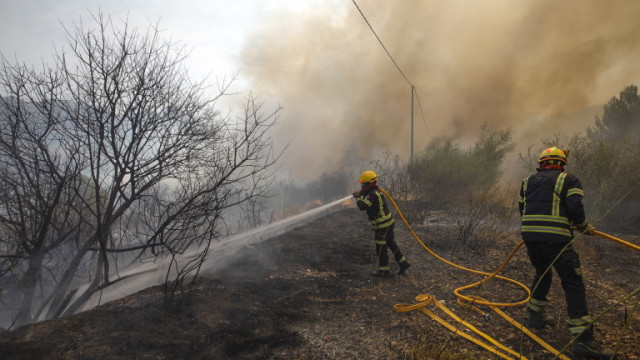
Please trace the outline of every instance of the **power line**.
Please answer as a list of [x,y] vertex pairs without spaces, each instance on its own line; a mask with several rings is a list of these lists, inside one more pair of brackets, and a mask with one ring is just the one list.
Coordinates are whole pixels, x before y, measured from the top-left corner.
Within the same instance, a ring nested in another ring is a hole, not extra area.
[[359,12],[377,39],[380,44],[387,54],[397,69],[401,74],[410,86],[414,86],[413,85],[405,75],[401,69],[391,55],[369,22],[359,7],[355,0],[351,0],[356,7]]
[[421,104],[419,95],[417,91],[418,90],[414,88],[415,94],[416,92],[416,97],[419,109],[420,109],[421,116],[423,120],[424,125],[430,140],[432,141],[433,139],[431,135],[425,119],[425,118]]
[[432,140],[432,138],[425,119],[419,96],[415,87],[404,73],[390,53],[380,38],[375,31],[362,11],[358,5],[355,0],[351,0],[372,32],[388,56],[402,76],[411,87],[415,90],[417,102],[420,109],[421,115],[425,128],[430,139]]

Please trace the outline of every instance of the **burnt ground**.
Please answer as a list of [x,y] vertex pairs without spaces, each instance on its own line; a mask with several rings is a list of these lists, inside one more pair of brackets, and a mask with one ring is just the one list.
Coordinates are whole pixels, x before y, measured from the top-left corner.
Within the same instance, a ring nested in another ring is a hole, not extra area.
[[[499,357],[449,331],[421,312],[398,313],[393,310],[394,303],[413,303],[415,295],[428,294],[436,297],[462,318],[510,348],[517,350],[530,359],[552,359],[551,355],[493,312],[486,317],[455,305],[454,289],[478,281],[483,277],[450,267],[426,252],[411,236],[401,222],[397,222],[396,239],[412,265],[407,274],[387,279],[371,278],[370,273],[375,267],[374,247],[364,214],[349,206],[280,236],[246,248],[232,264],[219,272],[200,277],[191,292],[179,296],[170,304],[164,304],[162,287],[150,288],[73,316],[26,326],[0,335],[0,358],[9,359],[495,359]],[[597,338],[606,346],[617,349],[620,359],[640,359],[640,333],[639,294],[615,306],[619,301],[640,287],[640,254],[613,242],[592,237],[581,240],[575,247],[581,256],[591,313],[594,317],[610,308],[597,321]],[[488,242],[475,254],[461,256],[460,248],[455,248],[455,229],[446,225],[416,227],[422,240],[434,251],[448,260],[474,269],[491,272],[498,268],[519,241],[517,232]],[[559,350],[570,340],[565,322],[564,296],[556,276],[551,292],[548,312],[557,322],[556,326],[536,333]],[[497,302],[516,302],[525,296],[522,289],[503,281],[494,280],[466,292]],[[532,268],[522,247],[500,274],[530,285]],[[523,306],[502,309],[519,321],[524,320]],[[639,244],[638,235],[612,234]],[[430,310],[456,324],[431,305]]]

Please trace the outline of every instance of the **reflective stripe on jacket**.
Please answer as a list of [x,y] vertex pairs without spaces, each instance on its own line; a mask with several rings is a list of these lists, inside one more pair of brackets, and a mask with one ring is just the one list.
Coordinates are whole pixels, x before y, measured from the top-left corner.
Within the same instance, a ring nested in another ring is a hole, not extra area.
[[387,206],[384,196],[375,188],[373,188],[368,192],[357,197],[357,205],[359,209],[366,212],[371,225],[374,230],[386,228],[393,224],[394,220]]
[[553,242],[570,241],[573,237],[571,228],[572,224],[581,225],[585,223],[585,215],[582,200],[584,194],[580,182],[575,176],[554,169],[543,169],[523,180],[520,192],[519,209],[522,217],[521,230],[524,241],[546,241]]

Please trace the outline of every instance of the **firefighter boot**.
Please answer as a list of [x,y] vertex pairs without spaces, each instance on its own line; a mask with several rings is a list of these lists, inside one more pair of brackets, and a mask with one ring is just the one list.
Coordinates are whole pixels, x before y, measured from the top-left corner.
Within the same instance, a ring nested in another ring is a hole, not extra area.
[[406,261],[402,261],[404,262],[399,263],[399,269],[398,274],[403,274],[407,271],[406,270],[412,265]]
[[377,277],[389,277],[391,276],[391,272],[388,270],[380,270],[378,269],[372,272],[372,276]]
[[538,311],[538,312],[528,309],[529,317],[527,327],[531,329],[543,329],[547,326],[551,326],[555,324],[554,319],[544,316],[544,310]]
[[616,358],[615,351],[608,349],[603,349],[593,338],[592,334],[587,333],[579,336],[574,342],[572,346],[572,351],[575,359],[598,359],[607,360]]

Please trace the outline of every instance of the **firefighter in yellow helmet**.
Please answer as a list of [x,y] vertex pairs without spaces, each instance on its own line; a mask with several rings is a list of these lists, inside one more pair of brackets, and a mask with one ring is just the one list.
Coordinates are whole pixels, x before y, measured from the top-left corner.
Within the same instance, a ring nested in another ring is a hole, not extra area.
[[372,171],[364,171],[360,177],[361,190],[353,193],[358,207],[362,211],[366,211],[368,218],[373,230],[376,244],[376,252],[378,259],[378,268],[371,274],[376,277],[386,277],[391,276],[388,254],[388,249],[392,251],[394,258],[398,264],[399,268],[398,274],[404,274],[410,266],[396,242],[394,238],[394,219],[387,205],[386,200],[382,193],[378,190],[377,183],[377,175]]
[[544,310],[548,302],[547,297],[552,281],[552,265],[560,279],[566,298],[569,328],[575,339],[571,348],[575,357],[593,359],[610,359],[614,354],[611,350],[603,349],[595,342],[592,321],[588,311],[580,261],[578,254],[571,245],[574,227],[584,235],[593,235],[594,227],[587,223],[582,201],[584,194],[581,184],[578,178],[563,171],[567,161],[568,151],[560,149],[554,146],[543,150],[538,159],[539,167],[536,173],[524,179],[521,186],[519,204],[521,219],[521,233],[531,262],[535,269],[531,297],[527,305],[529,316],[528,327],[538,330],[554,322],[544,316]]

